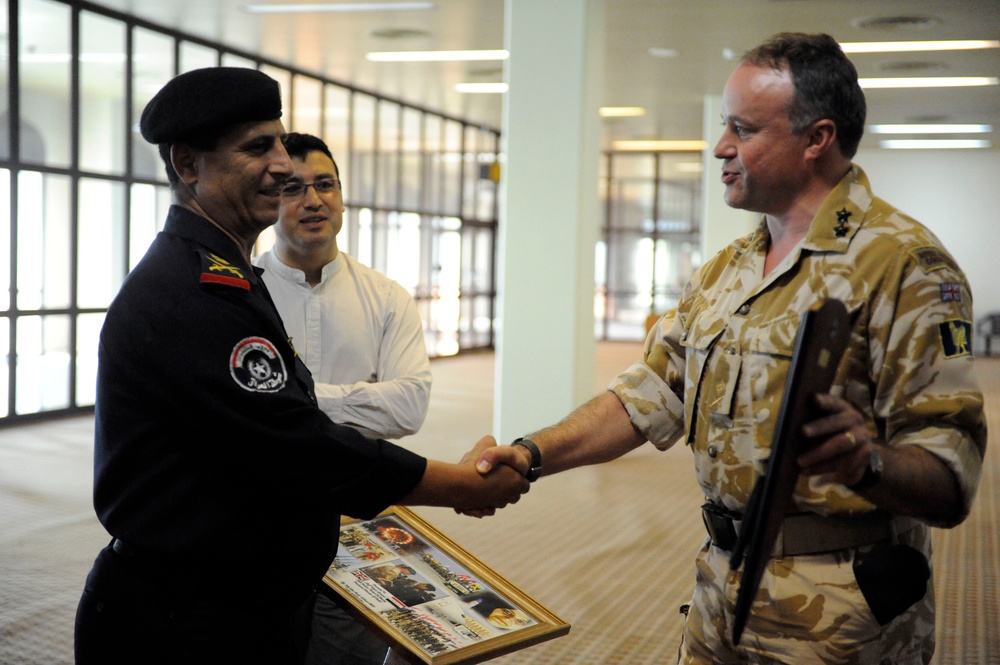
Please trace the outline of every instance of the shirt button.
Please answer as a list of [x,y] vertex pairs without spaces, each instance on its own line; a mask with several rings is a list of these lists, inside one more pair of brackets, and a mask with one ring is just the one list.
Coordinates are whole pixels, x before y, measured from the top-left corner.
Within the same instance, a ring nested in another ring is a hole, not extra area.
[[707,452],[710,458],[715,459],[718,455],[718,450],[715,445],[711,445],[707,447]]
[[741,315],[747,315],[750,311],[750,305],[747,303],[745,303],[738,308],[737,313]]

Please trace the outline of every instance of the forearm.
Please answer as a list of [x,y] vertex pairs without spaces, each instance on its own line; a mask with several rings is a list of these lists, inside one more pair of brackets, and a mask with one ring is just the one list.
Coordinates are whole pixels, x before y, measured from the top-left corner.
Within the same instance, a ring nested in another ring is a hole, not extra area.
[[646,440],[632,425],[627,412],[615,393],[608,391],[590,400],[557,425],[539,431],[528,437],[538,445],[542,456],[543,476],[582,466],[597,464],[616,459],[643,444]]
[[952,472],[941,460],[926,450],[916,445],[906,445],[893,448],[879,446],[884,468],[882,480],[870,489],[860,494],[881,508],[892,513],[920,518],[945,518],[952,517],[960,512],[962,499],[958,484]]
[[393,439],[415,433],[420,427],[426,416],[429,401],[430,383],[429,376],[426,381],[416,378],[405,377],[400,379],[375,383],[360,382],[344,385],[317,383],[315,387],[318,402],[321,409],[331,420],[352,427],[368,437]]
[[412,492],[399,501],[400,505],[450,507],[462,510],[496,509],[517,501],[522,493],[528,490],[529,484],[524,478],[522,470],[505,464],[498,464],[496,469],[485,475],[478,473],[471,463],[453,464],[428,459],[424,475]]

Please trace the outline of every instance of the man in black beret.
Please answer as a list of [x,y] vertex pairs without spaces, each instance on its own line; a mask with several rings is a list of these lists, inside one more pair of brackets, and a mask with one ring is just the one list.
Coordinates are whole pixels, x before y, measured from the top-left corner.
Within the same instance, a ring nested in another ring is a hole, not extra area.
[[95,510],[113,540],[96,557],[77,610],[76,664],[281,664],[298,662],[302,640],[296,619],[335,556],[340,514],[370,519],[392,504],[435,505],[488,511],[516,501],[528,487],[527,468],[511,455],[509,468],[482,478],[470,463],[456,465],[428,460],[381,440],[370,441],[351,429],[333,424],[317,406],[312,378],[297,356],[249,255],[259,232],[277,220],[281,187],[293,168],[282,142],[280,91],[276,82],[260,72],[235,67],[195,70],[172,79],[149,103],[140,120],[141,135],[160,146],[174,198],[163,228],[110,305],[100,337],[95,426]]

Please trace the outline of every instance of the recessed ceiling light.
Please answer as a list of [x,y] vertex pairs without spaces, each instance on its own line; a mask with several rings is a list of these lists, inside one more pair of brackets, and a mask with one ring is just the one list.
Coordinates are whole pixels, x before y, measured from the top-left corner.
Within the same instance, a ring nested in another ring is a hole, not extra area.
[[455,92],[470,93],[505,93],[508,89],[508,84],[504,83],[459,83],[454,86]]
[[972,50],[1000,48],[1000,40],[949,40],[947,41],[903,41],[881,42],[847,42],[839,44],[845,53],[874,53],[932,51],[965,50]]
[[707,146],[706,142],[702,140],[619,140],[612,143],[613,149],[624,151],[668,151],[691,152],[703,151]]
[[385,62],[419,62],[505,60],[510,56],[507,50],[467,50],[445,51],[406,51],[384,52],[371,52],[366,54],[365,58],[370,61]]
[[997,77],[892,77],[888,78],[859,78],[859,83],[862,88],[872,89],[879,88],[920,88],[943,87],[969,87],[999,85],[1000,81]]
[[930,134],[973,133],[988,133],[993,131],[993,126],[986,124],[880,124],[868,126],[869,132],[879,134]]
[[917,139],[901,140],[889,140],[879,141],[879,146],[888,149],[979,149],[992,147],[992,143],[987,140],[961,140],[957,139],[953,140],[937,139]]
[[627,107],[600,107],[599,112],[601,117],[638,117],[646,115],[646,109],[642,107],[632,106]]
[[300,4],[265,4],[243,5],[242,9],[249,13],[270,13],[351,12],[396,11],[431,10],[436,9],[436,5],[432,2],[354,2],[352,3]]
[[651,56],[661,58],[672,58],[677,57],[679,53],[676,49],[670,48],[653,47],[648,49],[648,54]]

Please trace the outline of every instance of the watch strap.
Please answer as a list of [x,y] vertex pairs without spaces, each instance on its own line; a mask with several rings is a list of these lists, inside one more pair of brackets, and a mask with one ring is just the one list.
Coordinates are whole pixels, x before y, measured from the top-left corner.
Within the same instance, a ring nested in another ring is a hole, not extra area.
[[531,466],[525,477],[530,482],[534,482],[541,476],[542,466],[541,452],[537,445],[529,439],[521,437],[514,441],[511,445],[523,447],[529,451],[531,458]]
[[855,492],[865,491],[875,486],[883,478],[883,465],[881,457],[877,447],[873,446],[871,456],[862,476],[858,482],[850,486],[849,489]]

